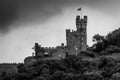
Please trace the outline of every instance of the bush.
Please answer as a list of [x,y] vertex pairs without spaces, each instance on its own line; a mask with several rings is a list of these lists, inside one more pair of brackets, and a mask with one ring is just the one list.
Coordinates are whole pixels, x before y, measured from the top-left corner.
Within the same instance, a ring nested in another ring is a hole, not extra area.
[[99,53],[102,55],[110,55],[114,53],[120,53],[120,47],[116,46],[113,46],[111,45],[109,46],[104,50]]
[[94,58],[96,56],[95,52],[89,50],[79,53],[89,57]]

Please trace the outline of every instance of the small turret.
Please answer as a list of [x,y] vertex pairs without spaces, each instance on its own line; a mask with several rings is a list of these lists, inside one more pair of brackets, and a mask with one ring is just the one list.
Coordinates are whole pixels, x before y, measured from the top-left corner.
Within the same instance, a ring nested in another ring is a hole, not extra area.
[[82,18],[81,19],[79,15],[77,16],[76,17],[76,25],[77,31],[81,31],[82,30],[85,28],[86,28],[87,24],[87,16],[85,16]]
[[84,16],[84,23],[87,23],[87,16]]
[[78,16],[80,15],[76,16],[76,25],[77,31],[79,29],[80,25],[80,16]]

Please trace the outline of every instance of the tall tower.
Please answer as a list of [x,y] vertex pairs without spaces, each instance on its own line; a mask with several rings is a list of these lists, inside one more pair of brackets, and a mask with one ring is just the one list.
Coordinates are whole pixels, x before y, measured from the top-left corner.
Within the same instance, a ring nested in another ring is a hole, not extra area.
[[66,41],[68,50],[68,54],[72,55],[76,55],[82,51],[86,51],[87,43],[87,16],[85,16],[82,18],[80,18],[80,15],[77,15],[76,18],[76,31],[72,31],[74,30],[70,31],[70,29],[67,29],[66,32]]

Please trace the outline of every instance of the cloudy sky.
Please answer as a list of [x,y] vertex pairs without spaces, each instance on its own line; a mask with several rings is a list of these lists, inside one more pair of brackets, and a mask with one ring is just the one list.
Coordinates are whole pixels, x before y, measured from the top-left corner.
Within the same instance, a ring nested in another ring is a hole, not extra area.
[[43,46],[54,47],[61,44],[66,42],[65,33],[65,29],[69,28],[71,29],[75,29],[75,17],[81,13],[77,11],[77,8],[82,7],[83,13],[83,15],[87,15],[88,17],[88,22],[87,31],[88,37],[87,41],[89,46],[93,45],[92,44],[92,37],[93,35],[98,33],[102,35],[105,35],[110,32],[120,27],[120,0],[0,0],[0,62],[23,62],[23,59],[28,56],[31,56],[33,51],[31,48],[33,47],[35,42],[37,42]]

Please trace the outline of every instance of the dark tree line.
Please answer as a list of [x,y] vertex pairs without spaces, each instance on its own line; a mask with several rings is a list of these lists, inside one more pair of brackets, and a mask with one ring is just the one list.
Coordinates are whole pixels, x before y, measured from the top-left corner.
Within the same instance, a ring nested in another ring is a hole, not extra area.
[[100,36],[102,35],[97,34],[93,36],[93,41],[96,43],[91,47],[94,47],[94,51],[100,53],[98,52],[103,52],[107,51],[108,54],[109,52],[109,51],[113,53],[114,52],[120,52],[120,28],[118,29],[117,29],[113,31],[105,36]]
[[68,56],[67,58],[60,60],[39,60],[32,64],[31,65],[19,64],[17,68],[18,68],[18,72],[13,74],[11,74],[3,73],[0,80],[111,80],[119,80],[120,74],[120,61],[117,61],[111,58],[102,57],[98,60],[91,61],[83,60],[82,60],[80,56]]

